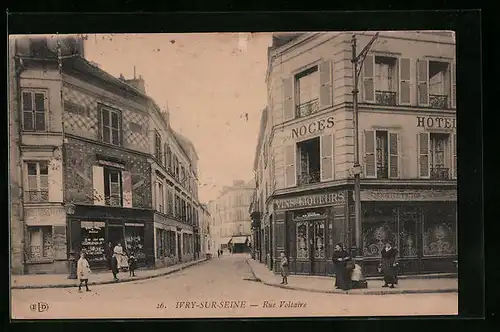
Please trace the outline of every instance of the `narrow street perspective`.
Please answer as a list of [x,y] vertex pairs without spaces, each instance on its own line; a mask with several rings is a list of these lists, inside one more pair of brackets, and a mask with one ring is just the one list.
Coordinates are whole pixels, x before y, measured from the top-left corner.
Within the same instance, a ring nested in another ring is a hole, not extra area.
[[[108,285],[94,285],[89,292],[78,293],[76,285],[70,288],[20,289],[12,289],[12,303],[13,315],[18,318],[41,319],[72,318],[125,318],[134,317],[157,318],[257,317],[341,316],[416,315],[453,315],[457,313],[457,293],[433,294],[399,294],[378,296],[370,295],[354,295],[321,293],[304,291],[292,291],[265,285],[260,282],[251,280],[255,278],[247,261],[249,257],[245,254],[227,254],[173,274],[146,280]],[[49,309],[42,312],[35,312],[29,309],[33,303],[46,303]]]

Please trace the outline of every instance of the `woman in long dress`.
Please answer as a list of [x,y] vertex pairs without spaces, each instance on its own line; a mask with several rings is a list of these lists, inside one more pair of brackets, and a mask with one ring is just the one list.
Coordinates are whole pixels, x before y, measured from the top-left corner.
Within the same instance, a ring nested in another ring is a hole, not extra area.
[[115,245],[114,252],[114,253],[116,256],[117,261],[118,265],[118,269],[128,268],[128,264],[127,259],[122,247],[121,243],[118,243],[116,247]]
[[349,290],[351,287],[350,275],[350,271],[346,267],[346,262],[352,258],[349,255],[343,248],[342,244],[336,244],[332,259],[335,267],[335,287],[344,290]]
[[391,243],[387,242],[385,246],[381,253],[381,261],[380,265],[382,273],[384,277],[384,285],[381,287],[387,287],[394,288],[394,285],[397,284],[397,258],[398,250],[392,247]]

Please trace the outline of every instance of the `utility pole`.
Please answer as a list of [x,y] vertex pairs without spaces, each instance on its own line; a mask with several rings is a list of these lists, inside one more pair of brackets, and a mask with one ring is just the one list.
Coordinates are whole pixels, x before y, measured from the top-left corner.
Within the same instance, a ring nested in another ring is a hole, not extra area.
[[362,67],[365,58],[374,41],[378,38],[379,33],[377,32],[367,45],[362,50],[358,56],[357,51],[357,42],[355,33],[353,34],[351,42],[352,46],[352,57],[351,61],[353,66],[353,76],[354,80],[353,85],[353,116],[354,138],[354,164],[351,171],[354,176],[354,191],[355,213],[355,236],[356,240],[355,247],[356,255],[359,260],[362,260],[363,254],[362,245],[363,247],[362,231],[361,212],[360,189],[360,183],[361,167],[359,163],[359,122],[358,99],[358,92],[359,94],[358,85],[359,77]]

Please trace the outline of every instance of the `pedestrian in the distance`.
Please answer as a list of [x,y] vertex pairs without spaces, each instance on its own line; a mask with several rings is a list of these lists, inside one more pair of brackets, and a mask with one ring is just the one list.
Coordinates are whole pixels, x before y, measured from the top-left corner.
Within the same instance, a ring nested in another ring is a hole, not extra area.
[[289,271],[288,265],[288,260],[284,253],[282,252],[280,256],[281,256],[281,272],[282,280],[281,284],[287,285],[287,278]]
[[111,259],[111,270],[113,274],[114,280],[117,281],[119,280],[117,276],[119,272],[118,263],[117,255],[115,254],[114,253]]
[[351,280],[350,275],[352,270],[348,269],[347,263],[352,264],[352,260],[348,253],[344,250],[342,244],[337,244],[333,253],[332,258],[334,264],[335,270],[335,288],[339,288],[343,290],[349,290],[351,287]]
[[136,263],[136,259],[133,253],[131,253],[128,260],[129,268],[129,276],[135,276]]
[[384,285],[381,287],[387,287],[394,288],[394,285],[397,284],[397,256],[398,252],[397,249],[393,248],[391,243],[387,242],[384,248],[381,252],[381,257],[380,268],[382,273],[384,277]]
[[81,289],[83,282],[85,285],[87,293],[90,290],[88,286],[88,281],[90,273],[91,273],[90,266],[87,260],[84,252],[81,252],[80,257],[80,258],[77,263],[77,274],[80,281],[78,288],[78,291],[81,292]]
[[219,248],[217,251],[217,252],[219,259],[221,255],[220,250]]
[[111,260],[113,253],[113,246],[111,242],[109,242],[108,245],[105,250],[105,254],[108,266],[108,269],[111,270]]

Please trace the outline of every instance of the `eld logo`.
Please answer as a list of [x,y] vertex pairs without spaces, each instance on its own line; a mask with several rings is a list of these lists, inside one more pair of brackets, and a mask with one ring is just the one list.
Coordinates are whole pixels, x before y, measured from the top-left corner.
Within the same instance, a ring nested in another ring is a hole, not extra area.
[[48,311],[49,307],[49,306],[47,303],[43,302],[38,302],[30,305],[30,307],[31,311],[36,312],[41,312]]

